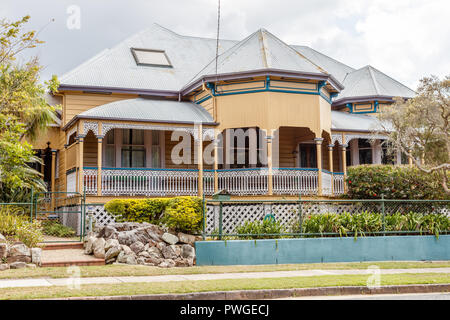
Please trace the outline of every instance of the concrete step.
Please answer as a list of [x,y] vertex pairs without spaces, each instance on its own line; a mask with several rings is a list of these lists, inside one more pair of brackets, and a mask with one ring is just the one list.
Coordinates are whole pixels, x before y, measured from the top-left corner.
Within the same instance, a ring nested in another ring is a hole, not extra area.
[[55,250],[74,249],[83,249],[83,243],[81,242],[69,242],[65,243],[43,243],[43,250]]
[[105,265],[105,260],[96,258],[92,255],[85,255],[83,249],[75,248],[63,248],[65,249],[44,250],[42,253],[42,267],[56,267],[79,266],[96,266]]

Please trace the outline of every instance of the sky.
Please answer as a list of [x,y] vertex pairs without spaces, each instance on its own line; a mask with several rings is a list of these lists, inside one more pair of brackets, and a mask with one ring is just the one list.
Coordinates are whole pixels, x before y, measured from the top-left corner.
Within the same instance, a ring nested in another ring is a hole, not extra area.
[[[252,0],[221,0],[220,37],[224,39],[241,40],[258,29],[265,28],[288,44],[307,45],[356,69],[371,65],[413,89],[417,87],[420,78],[433,74],[442,77],[450,74],[450,0]],[[110,48],[126,38],[146,28],[155,22],[180,34],[215,38],[217,30],[217,0],[64,0],[1,0],[0,18],[14,20],[28,14],[31,18],[27,28],[39,31],[39,38],[46,43],[28,51],[27,55],[37,55],[44,68],[42,72],[43,81],[53,74],[60,76],[106,48]]]

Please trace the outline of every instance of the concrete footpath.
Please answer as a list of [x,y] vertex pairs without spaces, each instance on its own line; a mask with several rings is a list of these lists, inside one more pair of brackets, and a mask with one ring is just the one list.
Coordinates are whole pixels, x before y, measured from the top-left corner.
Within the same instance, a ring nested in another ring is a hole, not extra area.
[[[408,274],[431,273],[450,273],[450,268],[418,268],[416,269],[378,269],[380,270],[366,269],[338,270],[312,270],[290,271],[262,272],[231,273],[209,274],[168,275],[156,276],[137,276],[115,277],[101,277],[77,278],[76,280],[80,285],[95,284],[110,284],[133,283],[142,283],[180,281],[216,280],[235,279],[252,279],[273,278],[296,277],[304,277],[334,275],[336,276],[343,275],[370,275],[375,273],[384,274]],[[27,287],[39,287],[62,286],[74,283],[74,278],[59,278],[55,279],[49,278],[36,278],[32,279],[14,279],[0,280],[0,288]]]

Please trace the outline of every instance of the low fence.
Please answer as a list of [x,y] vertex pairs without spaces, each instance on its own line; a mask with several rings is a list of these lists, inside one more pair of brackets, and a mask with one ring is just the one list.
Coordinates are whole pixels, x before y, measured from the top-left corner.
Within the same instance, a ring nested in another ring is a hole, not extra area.
[[[323,227],[318,226],[318,232],[302,232],[305,221],[315,214],[326,214],[330,213],[338,215],[347,214],[353,215],[363,213],[378,213],[381,217],[381,222],[375,230],[371,230],[365,235],[422,234],[430,233],[418,227],[414,230],[414,226],[403,226],[398,230],[392,230],[390,222],[395,218],[395,214],[405,215],[411,213],[418,215],[433,215],[440,214],[450,217],[450,200],[400,200],[382,199],[360,200],[298,200],[231,200],[227,201],[209,200],[204,203],[203,218],[203,237],[222,239],[297,237],[315,237],[338,236],[346,235],[352,236],[360,230],[329,230],[330,226],[325,223]],[[238,228],[248,222],[263,221],[266,219],[276,220],[284,228],[285,232],[279,233],[244,234],[236,232]],[[359,223],[361,227],[370,226],[371,221],[363,219],[371,219],[370,215],[360,217]],[[446,230],[439,230],[441,234],[450,233],[450,224]],[[413,230],[403,230],[408,228]]]

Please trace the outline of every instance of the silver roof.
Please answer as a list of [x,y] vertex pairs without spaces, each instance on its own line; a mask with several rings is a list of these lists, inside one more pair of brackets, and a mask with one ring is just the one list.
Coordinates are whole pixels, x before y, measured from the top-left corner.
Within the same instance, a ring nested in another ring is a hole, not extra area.
[[340,93],[336,101],[353,97],[376,96],[400,97],[409,98],[414,96],[415,92],[409,88],[397,81],[371,66],[366,66],[347,75],[343,82],[345,88]]
[[143,98],[136,98],[117,101],[99,106],[88,110],[78,115],[79,118],[93,118],[98,119],[121,120],[158,122],[193,123],[214,123],[213,119],[209,113],[202,107],[191,102],[166,100],[159,100]]
[[[327,72],[300,54],[290,46],[286,44],[265,29],[260,29],[218,56],[217,69],[217,74],[226,74],[256,70],[271,69],[299,72],[321,74]],[[216,74],[216,64],[214,58],[210,63],[197,74],[193,81],[203,76]]]
[[[104,50],[89,60],[60,77],[60,83],[64,85],[146,89],[177,91],[205,66],[204,65],[215,57],[216,41],[211,39],[183,36],[177,34],[154,23],[150,28],[136,34],[123,41],[113,48]],[[172,68],[145,66],[138,66],[131,52],[131,48],[138,48],[164,50],[173,66]],[[235,41],[220,40],[221,51],[231,47]]]
[[345,131],[343,130],[356,131],[385,131],[390,129],[391,127],[386,124],[383,126],[376,116],[363,114],[353,114],[346,112],[340,111],[336,111],[332,110],[331,113],[332,124],[331,129]]

